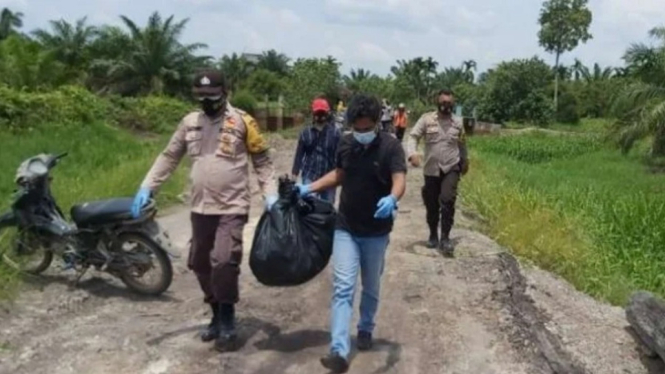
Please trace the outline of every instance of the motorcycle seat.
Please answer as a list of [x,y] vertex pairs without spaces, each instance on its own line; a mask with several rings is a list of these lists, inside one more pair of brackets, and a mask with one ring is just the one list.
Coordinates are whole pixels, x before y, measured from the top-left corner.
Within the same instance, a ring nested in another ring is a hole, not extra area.
[[133,198],[115,198],[113,199],[101,200],[97,201],[87,202],[76,205],[71,208],[71,216],[74,222],[79,226],[102,225],[128,220],[132,220],[131,209],[133,202]]

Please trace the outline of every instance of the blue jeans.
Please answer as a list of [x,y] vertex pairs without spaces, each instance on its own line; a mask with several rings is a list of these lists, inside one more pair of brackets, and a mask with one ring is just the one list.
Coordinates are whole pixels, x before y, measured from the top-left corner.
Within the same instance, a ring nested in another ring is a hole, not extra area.
[[389,235],[374,237],[354,237],[348,231],[336,230],[334,234],[333,253],[333,293],[331,309],[331,353],[337,353],[343,357],[348,358],[350,351],[350,325],[353,314],[353,303],[357,278],[360,269],[362,285],[362,294],[360,306],[360,319],[357,330],[372,333],[375,327],[374,318],[378,308],[381,276],[383,272],[385,255],[389,240]]
[[[335,202],[336,192],[336,188],[330,188],[330,189],[314,194],[314,195],[319,197],[321,199],[329,202],[332,204],[336,203]],[[303,184],[310,184],[315,181],[308,179],[303,179]]]

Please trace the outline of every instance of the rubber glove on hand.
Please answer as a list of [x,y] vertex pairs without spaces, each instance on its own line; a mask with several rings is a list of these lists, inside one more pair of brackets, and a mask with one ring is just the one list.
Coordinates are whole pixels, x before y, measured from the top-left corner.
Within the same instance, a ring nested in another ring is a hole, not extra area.
[[396,208],[397,204],[397,199],[393,195],[389,195],[379,200],[377,204],[377,209],[374,215],[374,218],[384,219],[392,216],[393,212]]
[[151,190],[145,187],[141,187],[135,197],[133,203],[131,207],[131,213],[133,218],[137,218],[141,215],[141,210],[148,202],[151,196]]
[[270,195],[266,197],[265,201],[266,207],[265,205],[266,211],[270,211],[274,205],[278,200],[278,196],[276,195]]
[[305,185],[301,184],[296,184],[295,187],[297,190],[300,197],[303,197],[311,193],[311,186],[308,184]]

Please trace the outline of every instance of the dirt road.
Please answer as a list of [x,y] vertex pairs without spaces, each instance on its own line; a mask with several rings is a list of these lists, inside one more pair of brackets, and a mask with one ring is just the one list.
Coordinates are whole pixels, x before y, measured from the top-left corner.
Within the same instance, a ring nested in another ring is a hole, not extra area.
[[[452,235],[458,247],[456,259],[446,259],[423,246],[426,231],[419,189],[423,179],[419,170],[410,172],[407,191],[391,239],[376,330],[377,346],[372,352],[355,355],[350,373],[458,374],[612,373],[660,373],[664,369],[655,362],[641,360],[621,309],[603,305],[573,290],[567,283],[537,269],[525,269],[492,240],[472,230],[476,223],[472,216],[461,212]],[[76,290],[67,289],[70,275],[53,271],[41,280],[28,284],[17,303],[0,312],[0,373],[30,374],[105,373],[141,374],[252,373],[325,373],[317,359],[327,351],[330,292],[330,268],[308,284],[295,288],[265,288],[255,281],[245,261],[241,278],[242,300],[238,308],[242,350],[221,355],[197,339],[197,332],[210,319],[194,276],[185,268],[185,256],[175,261],[176,277],[170,291],[161,298],[145,300],[132,295],[120,284],[98,274],[88,277]],[[179,208],[161,219],[183,255],[190,234],[187,209]],[[293,143],[276,139],[278,171],[287,172]],[[248,251],[261,206],[257,204],[245,232],[245,246]]]

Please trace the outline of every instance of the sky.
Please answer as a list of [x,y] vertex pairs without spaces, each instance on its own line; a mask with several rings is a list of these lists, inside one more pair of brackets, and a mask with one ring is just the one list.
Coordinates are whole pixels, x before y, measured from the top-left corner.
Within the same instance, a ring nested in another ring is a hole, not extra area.
[[[502,61],[517,58],[528,58],[537,55],[553,64],[554,58],[539,47],[537,38],[538,26],[537,21],[542,1],[536,0],[297,0],[0,0],[0,6],[24,13],[24,31],[48,27],[48,21],[61,18],[70,21],[86,16],[91,24],[120,24],[119,15],[127,16],[139,24],[144,24],[151,13],[158,11],[164,16],[190,20],[183,37],[183,42],[202,42],[208,45],[205,55],[219,56],[235,52],[258,53],[272,48],[291,57],[322,57],[333,55],[341,62],[344,74],[351,69],[364,68],[380,75],[386,75],[397,60],[432,56],[441,66],[461,66],[463,60],[475,60],[481,72]],[[650,42],[647,33],[654,26],[665,26],[665,0],[589,0],[589,6],[593,13],[591,29],[594,38],[562,57],[563,63],[571,63],[576,57],[588,65],[597,62],[603,66],[618,66],[623,64],[621,58],[627,47],[634,42]]]

